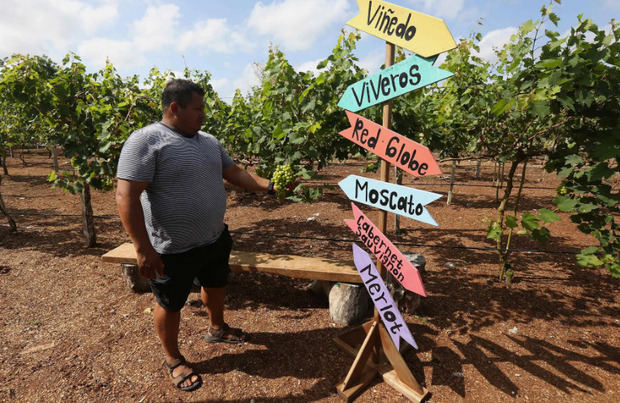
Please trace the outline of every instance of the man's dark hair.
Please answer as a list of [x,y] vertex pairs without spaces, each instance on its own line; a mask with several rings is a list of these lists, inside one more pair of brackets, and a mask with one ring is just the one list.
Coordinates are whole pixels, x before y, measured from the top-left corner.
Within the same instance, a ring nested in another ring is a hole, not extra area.
[[192,94],[196,93],[202,96],[206,95],[204,89],[197,84],[189,80],[183,79],[173,79],[166,84],[162,94],[162,107],[164,111],[169,107],[172,102],[175,102],[184,109],[192,99]]

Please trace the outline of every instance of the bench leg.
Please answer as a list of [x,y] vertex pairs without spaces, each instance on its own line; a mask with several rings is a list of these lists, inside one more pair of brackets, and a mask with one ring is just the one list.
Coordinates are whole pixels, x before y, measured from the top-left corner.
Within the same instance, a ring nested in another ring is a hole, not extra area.
[[125,280],[127,284],[131,290],[137,293],[142,293],[150,291],[150,287],[147,279],[140,274],[137,265],[131,264],[121,264],[122,273]]
[[367,318],[371,301],[365,286],[361,284],[339,283],[335,283],[331,288],[328,295],[329,305],[329,314],[331,319],[338,324],[349,325],[360,323]]
[[314,280],[306,289],[320,296],[324,295],[328,297],[330,318],[335,322],[342,325],[352,325],[362,322],[368,315],[371,301],[366,289],[362,284],[354,284],[337,282],[333,282],[322,280]]

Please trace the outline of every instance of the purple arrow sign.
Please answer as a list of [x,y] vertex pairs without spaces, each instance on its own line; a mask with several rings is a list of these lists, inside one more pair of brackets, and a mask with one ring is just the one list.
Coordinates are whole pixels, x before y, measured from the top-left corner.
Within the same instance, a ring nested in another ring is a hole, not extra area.
[[396,348],[400,349],[400,338],[402,338],[415,348],[419,349],[414,339],[407,324],[402,317],[387,288],[371,259],[369,254],[358,246],[353,244],[354,263],[371,297]]

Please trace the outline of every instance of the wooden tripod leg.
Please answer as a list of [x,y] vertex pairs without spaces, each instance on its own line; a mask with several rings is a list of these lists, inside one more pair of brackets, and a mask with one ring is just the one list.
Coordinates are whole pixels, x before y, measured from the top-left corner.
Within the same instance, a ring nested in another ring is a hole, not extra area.
[[365,368],[368,360],[373,351],[374,345],[374,341],[378,335],[377,331],[378,329],[378,322],[374,322],[371,327],[358,353],[358,354],[343,383],[344,390],[345,389],[349,388],[352,382],[357,380]]
[[365,372],[362,373],[359,380],[351,384],[348,388],[344,388],[343,384],[337,385],[337,391],[340,397],[348,403],[351,402],[369,386],[377,377],[377,372],[376,368],[370,369],[367,368]]
[[367,386],[374,380],[377,374],[377,369],[376,365],[367,365],[376,345],[376,341],[379,340],[378,329],[378,322],[374,322],[370,327],[363,343],[360,348],[352,366],[343,383],[337,386],[337,390],[340,396],[348,402],[352,401]]
[[[397,349],[393,343],[384,325],[381,323],[379,327],[379,332],[383,349],[383,350],[395,373],[399,381],[414,392],[415,392],[414,396],[417,400],[421,400],[427,392],[420,386]],[[381,370],[384,380],[388,381],[385,376],[387,374]]]

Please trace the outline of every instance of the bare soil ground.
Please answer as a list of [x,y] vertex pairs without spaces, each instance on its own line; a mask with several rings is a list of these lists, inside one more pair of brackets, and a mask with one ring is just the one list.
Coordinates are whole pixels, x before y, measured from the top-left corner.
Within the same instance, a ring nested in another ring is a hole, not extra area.
[[[100,255],[128,240],[117,217],[113,193],[94,192],[93,201],[99,245],[89,249],[82,244],[79,198],[50,187],[45,181],[52,164],[44,153],[31,152],[25,155],[26,166],[18,159],[8,159],[10,176],[4,177],[0,190],[19,227],[18,234],[10,234],[4,217],[0,217],[0,380],[0,401],[40,402],[61,401],[282,401],[340,401],[335,388],[344,378],[354,359],[331,340],[345,329],[329,320],[327,300],[306,291],[307,281],[260,274],[233,274],[227,299],[227,322],[252,333],[252,342],[239,346],[206,344],[202,339],[208,323],[205,311],[194,303],[184,308],[181,326],[181,349],[205,381],[202,388],[191,394],[175,391],[162,368],[162,353],[152,328],[153,295],[132,293],[125,284],[118,265],[101,263]],[[591,243],[565,216],[551,227],[553,239],[543,246],[518,235],[513,246],[527,251],[514,254],[515,280],[511,286],[498,282],[497,258],[485,236],[485,217],[494,217],[495,191],[491,186],[493,166],[483,166],[482,178],[474,179],[474,164],[460,164],[453,205],[446,206],[445,197],[427,206],[440,227],[402,219],[403,235],[387,234],[405,252],[422,253],[428,261],[425,284],[428,295],[415,315],[404,315],[420,348],[403,353],[406,361],[418,379],[429,389],[431,402],[478,401],[545,401],[620,402],[620,325],[618,283],[605,271],[578,267],[571,252]],[[341,220],[352,217],[349,201],[337,186],[314,204],[277,203],[272,197],[229,189],[227,220],[238,250],[350,258],[353,235]],[[522,207],[524,212],[550,206],[558,179],[535,166],[529,169]],[[379,380],[361,394],[358,401],[404,401],[403,396]],[[335,184],[349,174],[359,174],[364,163],[353,161],[328,167],[319,182]],[[446,195],[449,186],[446,175],[415,180],[407,176],[404,183]],[[379,217],[377,211],[361,206],[373,221]],[[189,302],[198,300],[198,294],[191,294]]]

